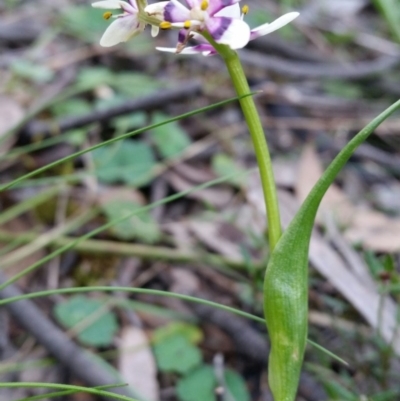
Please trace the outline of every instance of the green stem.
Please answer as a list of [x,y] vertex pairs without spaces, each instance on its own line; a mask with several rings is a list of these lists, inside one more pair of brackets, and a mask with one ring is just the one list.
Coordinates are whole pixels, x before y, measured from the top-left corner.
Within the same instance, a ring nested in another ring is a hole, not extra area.
[[[271,251],[274,249],[282,233],[278,200],[272,165],[268,147],[264,132],[257,109],[255,105],[253,97],[246,97],[239,100],[252,140],[259,169],[267,214],[269,238],[269,243]],[[239,96],[250,93],[250,89],[239,58],[236,52],[224,45],[219,45],[212,40],[212,38],[208,38],[225,62],[237,94]]]

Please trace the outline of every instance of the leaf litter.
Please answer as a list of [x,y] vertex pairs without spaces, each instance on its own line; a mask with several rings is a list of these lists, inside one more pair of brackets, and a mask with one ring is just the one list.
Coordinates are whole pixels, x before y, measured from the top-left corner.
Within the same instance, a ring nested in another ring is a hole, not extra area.
[[[100,213],[68,235],[72,239],[161,197],[185,190],[231,172],[237,174],[225,183],[197,191],[163,206],[155,216],[147,212],[98,234],[94,240],[108,240],[109,254],[96,257],[84,247],[60,255],[58,281],[60,287],[105,283],[112,285],[122,277],[129,277],[125,284],[184,292],[197,291],[201,296],[261,315],[260,289],[268,252],[264,243],[265,227],[258,180],[239,174],[254,167],[253,155],[237,107],[230,106],[166,126],[93,153],[89,159],[80,159],[46,173],[30,184],[39,193],[51,185],[43,181],[55,176],[72,191],[67,207],[67,216],[86,211],[94,198]],[[7,91],[0,97],[2,118],[0,133],[8,132],[51,89],[57,92],[51,103],[32,115],[29,122],[50,124],[54,131],[44,136],[28,127],[19,130],[0,146],[4,156],[16,149],[56,138],[56,144],[2,161],[0,174],[3,184],[53,159],[135,129],[232,95],[217,58],[172,60],[154,53],[152,42],[136,40],[109,52],[95,45],[106,24],[99,13],[79,1],[59,2],[57,11],[45,0],[46,13],[40,13],[29,3],[8,2],[0,5],[4,20],[28,16],[27,22],[42,21],[26,41],[22,24],[17,35],[8,23],[1,27],[0,83]],[[368,144],[370,152],[359,152],[351,163],[355,183],[349,191],[346,169],[337,184],[329,190],[323,202],[311,243],[310,262],[314,272],[310,281],[311,332],[321,345],[330,345],[342,357],[348,347],[351,368],[346,371],[310,348],[306,362],[319,368],[301,383],[300,394],[304,400],[322,401],[321,391],[333,399],[385,396],[384,389],[395,389],[394,373],[398,367],[399,339],[396,319],[398,296],[385,293],[388,286],[398,280],[400,237],[398,198],[398,120],[393,118],[378,129],[375,138]],[[385,16],[363,1],[356,0],[341,6],[305,1],[301,9],[309,24],[254,42],[254,48],[243,52],[243,59],[254,89],[265,89],[257,99],[270,140],[285,226],[320,174],[321,169],[342,141],[372,118],[383,104],[400,95],[397,78],[386,56],[398,57],[398,48],[383,24]],[[81,349],[89,347],[110,364],[114,364],[132,388],[148,400],[177,398],[184,401],[215,398],[215,388],[224,382],[234,400],[267,399],[269,390],[259,383],[265,379],[262,367],[248,354],[244,357],[225,331],[229,329],[229,317],[210,322],[201,313],[179,301],[139,295],[134,300],[158,305],[156,318],[149,309],[137,309],[139,325],[132,325],[117,306],[99,312],[99,317],[75,335]],[[49,219],[33,205],[1,228],[1,241],[5,259],[28,244],[15,242],[15,236],[48,234],[44,246],[8,268],[12,275],[46,255],[63,234],[54,230],[56,207],[49,202],[44,204]],[[194,77],[204,81],[204,91],[136,112],[127,111],[109,121],[77,126],[64,134],[56,125],[75,116],[85,116],[150,95],[156,96],[162,89],[177,86]],[[197,260],[168,262],[155,254],[155,246],[202,255]],[[20,282],[27,293],[47,288],[46,276],[40,268]],[[100,294],[83,298],[72,308],[84,318],[104,302]],[[12,190],[1,195],[2,211],[30,199],[32,192]],[[73,297],[56,297],[36,303],[50,319],[62,305],[75,302]],[[180,328],[157,347],[154,337],[171,325],[189,324],[196,330],[196,342]],[[0,333],[14,347],[19,347],[26,335],[34,336],[13,324]],[[148,245],[146,258],[118,254],[116,244]],[[28,347],[15,374],[16,380],[23,380],[29,361],[37,355]],[[61,382],[66,378],[56,370],[41,370],[40,381]],[[66,184],[68,174],[83,173],[94,176],[96,186],[79,177],[76,184]],[[262,7],[254,1],[249,5],[259,10],[259,17],[273,16],[276,3]],[[223,257],[230,257],[242,265],[238,272],[224,266]],[[241,322],[243,334],[254,328],[265,341],[263,327]],[[214,357],[223,350],[225,356],[222,377]],[[182,322],[174,321],[174,315],[159,312],[168,308],[181,312]],[[63,329],[67,334],[72,320],[64,317]],[[86,344],[81,335],[90,329],[94,331]],[[394,268],[390,271],[385,260],[391,253]],[[367,164],[379,166],[380,173],[375,176]],[[43,358],[49,355],[45,344],[40,352]],[[111,313],[113,323],[101,321]],[[25,396],[14,392],[7,399]],[[366,335],[361,339],[357,337],[358,330]],[[110,331],[96,328],[99,323]],[[317,374],[325,370],[332,376]],[[137,352],[124,351],[136,347]]]

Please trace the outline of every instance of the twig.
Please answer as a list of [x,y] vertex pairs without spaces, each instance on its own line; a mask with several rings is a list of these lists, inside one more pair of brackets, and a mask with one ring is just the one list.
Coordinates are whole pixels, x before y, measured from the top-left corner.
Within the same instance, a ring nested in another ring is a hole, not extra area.
[[248,48],[263,52],[264,53],[269,54],[272,52],[291,59],[306,61],[311,62],[326,62],[327,60],[326,56],[315,51],[310,49],[300,48],[294,44],[287,41],[278,38],[276,34],[272,36],[264,36],[262,40],[249,42]]
[[22,20],[12,23],[5,23],[0,26],[0,40],[4,42],[23,44],[31,43],[36,40],[40,33],[42,28],[41,24],[36,22],[31,19],[25,19],[27,20]]
[[391,56],[383,56],[372,61],[363,61],[346,64],[332,63],[326,63],[296,62],[285,60],[281,58],[271,56],[267,56],[257,52],[246,50],[240,50],[240,57],[245,64],[292,78],[326,78],[355,80],[373,76],[394,68],[400,64],[400,58]]
[[[42,234],[32,234],[30,241],[26,245],[11,252],[2,258],[1,267],[4,268],[16,263],[28,256],[45,247],[49,244],[53,242],[56,237],[75,230],[83,225],[97,215],[97,210],[90,210],[87,212],[81,213],[73,217],[68,223],[57,226]],[[20,234],[16,234],[17,238]]]
[[[84,240],[74,246],[74,250],[98,255],[111,254],[115,254],[121,256],[134,256],[149,260],[161,260],[185,263],[207,262],[212,265],[221,266],[226,266],[238,269],[245,269],[245,262],[240,260],[231,259],[212,254],[204,254],[192,252],[183,252],[170,248],[118,242],[114,241],[98,240]],[[12,241],[17,238],[20,240],[20,243],[29,243],[38,235],[34,233],[12,233],[0,230],[0,241]],[[62,247],[68,244],[76,238],[61,236],[57,238],[48,238],[50,244],[56,247]]]
[[43,135],[54,135],[68,130],[78,128],[96,122],[105,122],[112,118],[137,111],[149,111],[163,107],[174,101],[186,99],[200,94],[202,86],[201,81],[191,81],[189,82],[183,82],[175,88],[161,90],[155,94],[152,94],[142,98],[127,101],[119,105],[113,106],[106,109],[96,110],[83,115],[68,117],[57,122],[47,123],[40,121],[33,121],[26,126],[23,130],[23,134],[28,136]]

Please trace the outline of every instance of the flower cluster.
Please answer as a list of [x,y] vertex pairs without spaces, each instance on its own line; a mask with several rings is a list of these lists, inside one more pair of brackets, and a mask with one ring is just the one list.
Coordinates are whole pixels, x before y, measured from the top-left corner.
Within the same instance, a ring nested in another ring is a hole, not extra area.
[[[123,1],[117,0],[104,0],[92,4],[93,7],[110,10],[121,9],[122,13],[114,16],[111,11],[107,11],[103,14],[105,19],[115,18],[101,39],[100,44],[106,47],[113,46],[119,43],[124,42],[143,31],[147,22],[152,25],[152,36],[156,36],[160,29],[178,29],[178,42],[176,48],[167,48],[159,47],[157,50],[185,54],[193,54],[200,53],[206,56],[217,54],[212,42],[228,46],[232,49],[241,49],[250,41],[274,31],[288,24],[298,16],[298,12],[291,12],[282,16],[271,23],[266,23],[252,30],[244,20],[244,16],[248,11],[248,7],[239,8],[238,0],[186,0],[186,6],[177,0],[163,1],[142,7],[134,0]],[[200,43],[190,47],[186,46],[191,38],[196,40]]]

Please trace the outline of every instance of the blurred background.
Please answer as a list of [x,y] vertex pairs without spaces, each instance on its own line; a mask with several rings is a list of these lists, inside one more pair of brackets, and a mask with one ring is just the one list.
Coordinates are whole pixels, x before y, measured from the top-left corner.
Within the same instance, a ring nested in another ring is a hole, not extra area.
[[[0,181],[2,185],[76,152],[82,153],[0,192],[1,283],[20,274],[17,282],[0,291],[0,298],[58,288],[108,286],[110,291],[52,295],[5,305],[0,310],[0,382],[59,383],[93,387],[128,382],[115,391],[144,401],[272,401],[267,382],[268,338],[263,324],[205,305],[159,295],[112,290],[116,286],[168,291],[204,298],[262,317],[262,278],[268,258],[263,202],[251,142],[238,105],[234,102],[134,135],[84,154],[87,148],[138,129],[235,96],[223,63],[218,57],[188,56],[156,52],[155,46],[175,47],[177,32],[162,32],[153,40],[149,28],[128,43],[104,49],[98,43],[109,22],[103,19],[103,10],[93,9],[88,1],[60,0],[0,0]],[[252,42],[239,53],[258,105],[273,158],[284,227],[330,161],[355,134],[400,96],[400,5],[397,0],[292,0],[272,1],[252,0],[246,20],[252,28],[295,9],[301,16],[281,30]],[[355,153],[322,203],[310,247],[310,317],[309,338],[345,360],[348,366],[309,345],[297,400],[390,401],[400,400],[399,268],[400,234],[400,121],[398,113],[383,124]],[[29,387],[0,389],[0,401],[44,399],[87,401],[100,399],[97,395],[77,392],[46,395],[57,390]]]

